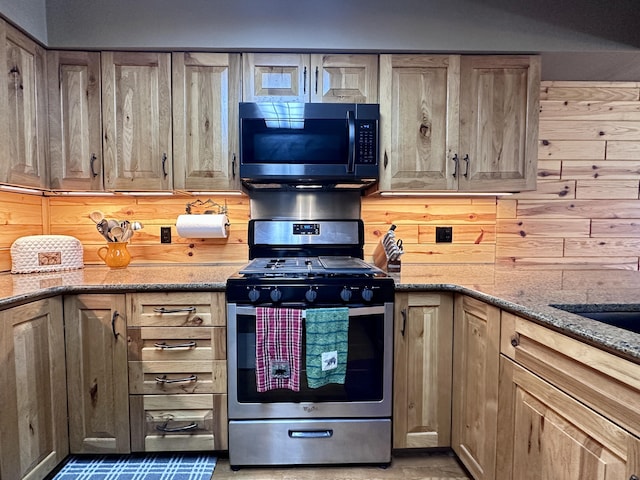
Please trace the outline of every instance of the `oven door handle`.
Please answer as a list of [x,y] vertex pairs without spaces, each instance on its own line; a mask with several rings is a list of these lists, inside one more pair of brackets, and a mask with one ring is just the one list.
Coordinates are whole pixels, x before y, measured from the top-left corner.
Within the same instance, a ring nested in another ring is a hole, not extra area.
[[[359,307],[349,308],[349,317],[383,314],[385,313],[385,308],[382,304],[381,306]],[[256,307],[248,306],[236,306],[236,314],[246,316],[256,316]],[[302,310],[302,317],[306,319],[306,310]]]

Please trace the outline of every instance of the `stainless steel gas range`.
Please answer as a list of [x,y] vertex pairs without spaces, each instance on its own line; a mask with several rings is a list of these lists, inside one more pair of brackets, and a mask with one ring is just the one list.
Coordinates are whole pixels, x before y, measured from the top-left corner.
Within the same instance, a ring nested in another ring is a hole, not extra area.
[[265,219],[251,220],[249,226],[250,263],[227,281],[229,457],[232,468],[262,465],[331,464],[388,464],[391,460],[392,366],[394,281],[380,270],[363,261],[364,229],[361,219]]

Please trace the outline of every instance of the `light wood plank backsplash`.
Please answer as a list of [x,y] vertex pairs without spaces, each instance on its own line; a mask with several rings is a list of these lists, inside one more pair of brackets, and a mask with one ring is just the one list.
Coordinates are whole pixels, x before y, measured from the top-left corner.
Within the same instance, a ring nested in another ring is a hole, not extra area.
[[[404,241],[403,261],[413,263],[483,263],[541,269],[598,267],[637,270],[640,251],[640,82],[542,82],[538,177],[537,190],[503,198],[485,197],[367,197],[362,200],[362,216],[365,223],[365,258],[370,261],[377,245],[392,223],[397,225],[396,236]],[[74,235],[83,242],[86,264],[101,264],[95,251],[105,243],[87,214],[100,209],[107,217],[140,221],[146,227],[135,234],[129,246],[134,263],[183,263],[244,262],[248,259],[247,237],[249,198],[234,196],[212,198],[216,203],[228,205],[231,227],[228,239],[185,239],[178,236],[175,227],[177,217],[194,198],[178,195],[167,197],[66,197],[62,196],[42,197],[0,192],[0,220],[4,227],[0,236],[0,272],[11,268],[9,249],[12,242],[20,236],[45,233]],[[452,226],[453,243],[435,243],[436,226]],[[160,244],[161,226],[172,227],[172,244]]]
[[541,89],[538,184],[536,192],[522,193],[498,203],[508,202],[509,208],[499,208],[506,213],[499,216],[497,223],[496,262],[501,265],[537,268],[571,267],[576,269],[595,267],[637,270],[640,256],[640,201],[638,196],[640,185],[640,82],[542,82]]

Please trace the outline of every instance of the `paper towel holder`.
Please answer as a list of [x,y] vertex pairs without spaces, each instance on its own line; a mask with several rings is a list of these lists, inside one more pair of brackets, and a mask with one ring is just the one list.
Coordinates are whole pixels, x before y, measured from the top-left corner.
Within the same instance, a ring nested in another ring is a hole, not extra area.
[[[204,202],[199,199],[194,201],[186,204],[186,213],[191,214],[192,207],[208,207],[217,208],[217,214],[222,214],[226,215],[228,210],[227,208],[226,201],[224,206],[217,203],[210,199],[208,199]],[[214,214],[214,210],[206,210],[202,213],[207,214]]]

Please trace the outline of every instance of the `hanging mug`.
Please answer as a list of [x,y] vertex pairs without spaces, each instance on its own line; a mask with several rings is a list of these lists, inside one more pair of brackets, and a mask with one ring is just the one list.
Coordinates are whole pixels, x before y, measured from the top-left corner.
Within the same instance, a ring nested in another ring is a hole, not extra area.
[[105,246],[99,248],[97,252],[99,257],[105,262],[105,264],[111,268],[124,268],[130,264],[131,256],[127,249],[127,242],[110,242]]

